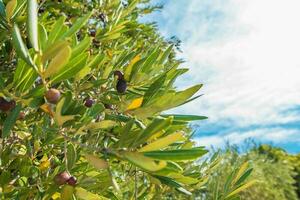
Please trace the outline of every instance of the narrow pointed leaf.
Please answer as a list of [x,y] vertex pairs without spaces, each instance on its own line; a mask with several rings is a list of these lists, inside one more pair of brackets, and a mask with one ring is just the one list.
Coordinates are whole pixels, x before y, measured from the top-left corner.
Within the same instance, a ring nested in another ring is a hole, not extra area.
[[49,35],[48,40],[47,46],[49,46],[53,43],[59,38],[60,38],[60,35],[59,35],[64,26],[64,22],[66,18],[64,15],[62,16],[57,20],[53,26],[52,30],[51,30]]
[[139,148],[139,152],[145,152],[149,151],[158,150],[166,147],[175,142],[181,141],[185,140],[185,137],[181,134],[183,133],[178,132],[173,134],[172,134],[165,137],[159,139],[145,146],[140,149]]
[[256,180],[252,180],[252,181],[246,183],[242,185],[233,191],[225,197],[225,200],[228,199],[233,196],[239,193],[244,190],[245,190],[250,187],[256,183]]
[[174,121],[190,121],[203,120],[208,118],[205,116],[192,115],[188,115],[172,114],[164,114],[160,116],[164,117],[168,117],[173,116]]
[[29,40],[32,46],[35,50],[36,52],[39,51],[38,36],[38,18],[37,13],[38,15],[38,9],[37,0],[27,0],[27,16],[28,14],[27,21],[27,31],[29,36]]
[[77,20],[69,30],[62,35],[62,38],[70,37],[71,36],[75,33],[82,27],[83,27],[88,20],[92,14],[92,12],[89,12],[89,13],[82,17],[78,19]]
[[163,169],[168,164],[164,161],[157,161],[153,159],[143,156],[143,154],[136,152],[122,152],[121,155],[126,159],[135,165],[139,167],[148,171],[157,171]]
[[172,117],[166,119],[162,118],[155,118],[151,124],[144,130],[141,133],[137,138],[134,144],[132,145],[137,146],[143,143],[154,134],[162,130],[162,129],[166,129],[167,127],[171,125],[173,119],[172,120]]
[[16,121],[18,117],[22,107],[20,104],[17,104],[17,105],[7,117],[4,122],[3,125],[2,133],[2,137],[4,138],[9,136],[11,130],[15,124]]
[[143,153],[145,156],[160,160],[179,161],[195,160],[196,159],[202,156],[208,152],[208,151],[201,147],[195,147],[197,148],[187,149],[168,150],[160,151],[155,151],[145,152]]
[[68,169],[71,170],[75,164],[77,155],[76,150],[73,144],[71,143],[69,143],[67,147],[67,161]]
[[13,26],[12,38],[13,42],[16,52],[18,55],[20,57],[28,64],[31,66],[33,66],[36,70],[37,72],[37,69],[34,64],[27,48],[23,41],[20,31],[17,25],[15,23]]

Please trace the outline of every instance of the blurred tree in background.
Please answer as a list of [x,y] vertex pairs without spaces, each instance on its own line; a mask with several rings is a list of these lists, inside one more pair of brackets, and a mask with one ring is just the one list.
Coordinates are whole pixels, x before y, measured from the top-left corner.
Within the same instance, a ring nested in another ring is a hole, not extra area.
[[[209,181],[209,186],[207,188],[207,193],[211,198],[216,193],[214,185],[219,185],[223,186],[226,185],[226,181],[234,169],[236,165],[241,165],[242,163],[249,162],[253,168],[251,178],[257,181],[252,187],[250,187],[246,190],[241,192],[240,197],[241,199],[250,200],[262,199],[267,200],[295,200],[300,199],[299,188],[300,181],[299,180],[300,154],[296,155],[289,154],[282,149],[266,145],[255,146],[251,148],[245,153],[240,153],[237,147],[233,146],[228,146],[226,150],[220,154],[220,165],[215,170]],[[218,190],[222,193],[222,187]]]
[[[109,199],[173,199],[175,194],[180,199],[200,199],[212,171],[219,161],[217,155],[207,161],[193,162],[207,153],[205,147],[195,147],[188,124],[191,121],[207,119],[203,116],[168,114],[162,112],[189,102],[199,97],[195,95],[202,85],[196,85],[182,91],[175,90],[174,83],[177,77],[189,70],[184,68],[179,68],[181,62],[175,58],[174,44],[170,44],[159,35],[154,24],[143,24],[138,21],[139,17],[160,8],[149,5],[147,0],[85,0],[55,0],[51,1],[21,0],[0,0],[0,124],[1,128],[0,147],[0,195],[2,199],[84,199],[88,200]],[[240,191],[250,186],[245,180],[252,171],[246,162],[241,168],[236,168],[229,181],[230,185],[223,192],[213,195],[219,199],[236,199]]]

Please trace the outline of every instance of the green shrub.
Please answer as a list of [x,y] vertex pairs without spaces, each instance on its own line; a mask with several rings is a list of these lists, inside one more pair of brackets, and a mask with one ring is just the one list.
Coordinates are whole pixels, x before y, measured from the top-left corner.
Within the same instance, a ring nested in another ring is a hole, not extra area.
[[234,167],[242,164],[240,163],[248,162],[254,170],[251,175],[251,179],[255,180],[255,184],[240,193],[240,199],[251,200],[261,199],[268,200],[297,200],[298,198],[295,185],[297,181],[296,176],[294,162],[288,161],[297,156],[287,154],[284,150],[266,145],[264,145],[257,147],[253,147],[245,153],[240,153],[236,147],[230,146],[221,155],[220,161],[221,165],[219,165],[209,182],[208,196],[212,197],[215,193],[213,185],[221,185],[221,190],[229,175],[236,168]]

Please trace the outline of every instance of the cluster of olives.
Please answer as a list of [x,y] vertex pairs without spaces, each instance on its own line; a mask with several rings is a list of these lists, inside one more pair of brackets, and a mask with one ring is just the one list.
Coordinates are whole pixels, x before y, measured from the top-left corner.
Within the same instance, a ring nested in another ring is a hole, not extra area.
[[126,92],[127,88],[127,83],[122,72],[117,70],[118,71],[114,71],[114,76],[117,76],[118,79],[116,87],[117,91],[122,94]]
[[[58,103],[59,100],[61,96],[61,94],[59,90],[53,88],[49,89],[45,94],[45,97],[49,103],[55,104]],[[89,108],[94,104],[94,100],[89,98],[86,98],[85,101],[84,105]]]
[[62,172],[58,174],[54,177],[54,182],[58,185],[62,185],[67,184],[73,186],[75,186],[77,182],[77,179],[73,176],[71,176],[68,172],[64,171],[65,172]]

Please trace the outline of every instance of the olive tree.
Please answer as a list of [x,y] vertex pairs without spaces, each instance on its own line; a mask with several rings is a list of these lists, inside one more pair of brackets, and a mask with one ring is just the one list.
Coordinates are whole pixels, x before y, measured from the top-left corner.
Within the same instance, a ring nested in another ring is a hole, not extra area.
[[139,22],[139,17],[160,7],[149,6],[145,0],[67,0],[63,1],[11,0],[0,0],[0,123],[1,127],[0,146],[0,194],[2,199],[145,199],[169,198],[162,192],[171,190],[188,196],[204,187],[213,162],[202,167],[194,161],[206,154],[207,150],[201,146],[196,146],[192,140],[192,134],[188,125],[190,121],[207,119],[203,116],[167,114],[163,111],[180,106],[199,97],[195,95],[202,86],[201,83],[179,92],[174,85],[174,81],[189,69],[180,68],[181,61],[175,58],[174,44],[166,41],[157,32],[154,24],[144,24]]

